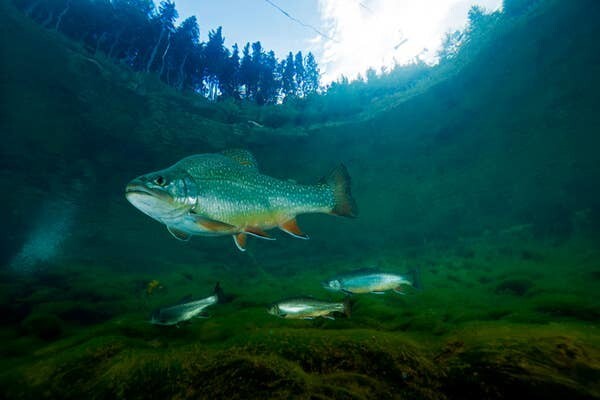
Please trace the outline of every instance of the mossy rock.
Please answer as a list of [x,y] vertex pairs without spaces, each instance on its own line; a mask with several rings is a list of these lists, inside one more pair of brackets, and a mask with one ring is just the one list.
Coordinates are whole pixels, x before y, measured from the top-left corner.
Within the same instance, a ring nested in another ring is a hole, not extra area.
[[533,283],[529,280],[525,279],[509,279],[504,281],[497,285],[495,289],[496,293],[501,294],[508,294],[516,296],[522,296],[526,295],[529,290],[533,287]]
[[269,334],[258,332],[222,346],[211,346],[204,343],[177,342],[167,339],[129,339],[117,336],[103,336],[88,340],[68,339],[48,345],[35,361],[16,366],[0,374],[0,385],[12,397],[140,399],[144,398],[209,399],[395,399],[498,399],[508,397],[590,399],[599,394],[600,370],[598,348],[584,336],[573,336],[560,325],[542,328],[520,325],[488,324],[476,325],[447,337],[441,347],[432,342],[423,347],[401,333],[390,334],[369,330],[326,331],[311,329],[278,329]]
[[52,314],[33,314],[26,318],[21,324],[22,330],[27,334],[34,335],[43,340],[49,341],[58,339],[63,334],[63,320]]
[[72,308],[65,309],[65,310],[60,312],[60,317],[67,321],[70,321],[82,325],[92,325],[100,323],[105,321],[111,318],[112,316],[110,312],[106,310],[100,309],[96,309],[92,307],[88,306],[81,306],[74,304]]
[[553,296],[549,295],[547,296],[540,296],[536,301],[535,310],[543,314],[554,317],[573,318],[585,321],[598,321],[600,318],[600,309],[597,305],[588,303],[586,300],[572,295],[559,295]]
[[584,399],[593,398],[599,395],[600,367],[594,358],[597,351],[592,351],[573,339],[561,336],[536,340],[526,339],[497,340],[490,344],[473,346],[460,342],[454,358],[448,362],[447,375],[443,392],[451,398],[478,399],[526,398],[531,399]]

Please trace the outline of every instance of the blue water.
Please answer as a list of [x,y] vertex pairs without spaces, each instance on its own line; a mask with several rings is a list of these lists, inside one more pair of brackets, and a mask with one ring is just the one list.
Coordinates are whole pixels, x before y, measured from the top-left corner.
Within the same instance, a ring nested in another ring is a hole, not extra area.
[[[0,240],[0,354],[2,398],[236,398],[369,399],[373,398],[492,399],[510,397],[583,399],[600,397],[599,334],[600,229],[599,80],[598,21],[600,7],[593,1],[571,2],[533,2],[473,39],[456,58],[431,69],[402,70],[375,82],[333,87],[327,94],[300,102],[263,106],[233,101],[211,102],[193,93],[177,91],[152,76],[134,72],[56,31],[41,27],[7,2],[1,5],[1,114],[0,179],[6,231]],[[191,154],[212,153],[239,147],[253,152],[262,174],[311,185],[341,162],[348,168],[359,213],[355,219],[321,215],[300,215],[298,224],[311,240],[300,240],[272,230],[275,242],[249,237],[246,252],[239,252],[230,237],[194,237],[188,242],[176,241],[162,225],[135,209],[124,197],[125,185],[136,176],[166,167]],[[345,294],[325,290],[320,282],[339,273],[373,266],[396,274],[419,268],[423,285],[420,292],[352,295],[352,316],[335,315],[335,319],[290,320],[267,314],[267,306],[286,297],[310,296],[327,301],[344,301]],[[148,323],[155,309],[209,296],[219,281],[229,301],[208,308],[209,317],[174,326],[158,327]]]

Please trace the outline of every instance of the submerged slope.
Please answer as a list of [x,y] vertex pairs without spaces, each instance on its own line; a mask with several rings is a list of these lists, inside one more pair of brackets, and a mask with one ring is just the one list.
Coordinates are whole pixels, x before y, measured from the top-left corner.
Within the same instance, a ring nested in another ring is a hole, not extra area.
[[[598,36],[599,3],[551,1],[463,66],[453,77],[361,120],[297,130],[257,128],[246,119],[260,120],[262,110],[215,105],[171,91],[148,77],[136,76],[27,21],[3,2],[0,22],[2,133],[0,184],[6,188],[1,200],[9,232],[0,239],[2,261],[11,260],[34,231],[64,236],[64,248],[31,276],[0,270],[0,311],[4,323],[0,329],[0,397],[21,398],[372,398],[493,399],[522,396],[533,398],[592,398],[600,396],[598,264],[599,179],[598,142],[599,43],[587,39]],[[300,217],[300,225],[312,236],[308,243],[279,235],[276,242],[251,241],[247,254],[237,253],[229,238],[197,238],[185,245],[172,239],[163,227],[134,210],[122,197],[123,186],[131,177],[167,165],[190,153],[220,150],[225,147],[248,147],[256,154],[261,170],[276,176],[312,182],[341,160],[349,167],[361,213],[356,221],[317,216]],[[318,282],[340,271],[375,263],[394,270],[421,265],[426,290],[414,296],[364,296],[357,299],[351,320],[287,322],[266,314],[264,306],[280,297],[303,293],[334,300],[339,298],[323,291]],[[201,296],[218,280],[234,300],[216,309],[211,318],[169,331],[148,325],[147,317],[153,308],[175,303],[186,295]],[[71,225],[61,231],[43,215],[49,201],[73,209]],[[149,294],[148,282],[159,280],[162,288]]]

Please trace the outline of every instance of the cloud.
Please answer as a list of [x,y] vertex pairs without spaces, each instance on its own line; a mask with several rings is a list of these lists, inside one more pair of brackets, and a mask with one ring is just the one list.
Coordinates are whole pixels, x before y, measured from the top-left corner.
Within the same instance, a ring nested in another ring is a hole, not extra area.
[[330,39],[321,38],[320,64],[323,71],[323,80],[327,83],[344,75],[352,80],[370,68],[379,70],[383,67],[391,67],[395,64],[404,64],[414,61],[417,57],[429,63],[436,63],[436,51],[440,48],[444,33],[463,28],[467,21],[469,8],[475,4],[480,5],[489,10],[495,10],[501,6],[502,0],[319,0],[319,10],[322,22]]

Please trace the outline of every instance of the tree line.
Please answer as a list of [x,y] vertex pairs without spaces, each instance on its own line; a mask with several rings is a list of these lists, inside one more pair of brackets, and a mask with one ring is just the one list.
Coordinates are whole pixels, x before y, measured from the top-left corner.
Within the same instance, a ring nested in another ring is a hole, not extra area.
[[190,17],[175,26],[178,14],[174,1],[164,0],[156,8],[152,0],[14,0],[23,12],[46,28],[58,31],[82,43],[92,52],[102,52],[109,57],[137,71],[157,74],[162,81],[180,90],[192,90],[212,100],[231,98],[238,100],[244,99],[261,104],[273,104],[295,98],[303,98],[318,91],[320,78],[319,66],[311,52],[304,56],[300,51],[295,54],[290,52],[284,60],[278,60],[274,52],[265,50],[260,42],[248,43],[241,49],[235,43],[230,50],[224,44],[225,40],[221,27],[209,31],[207,42],[201,42],[199,36],[200,32],[196,17]]

